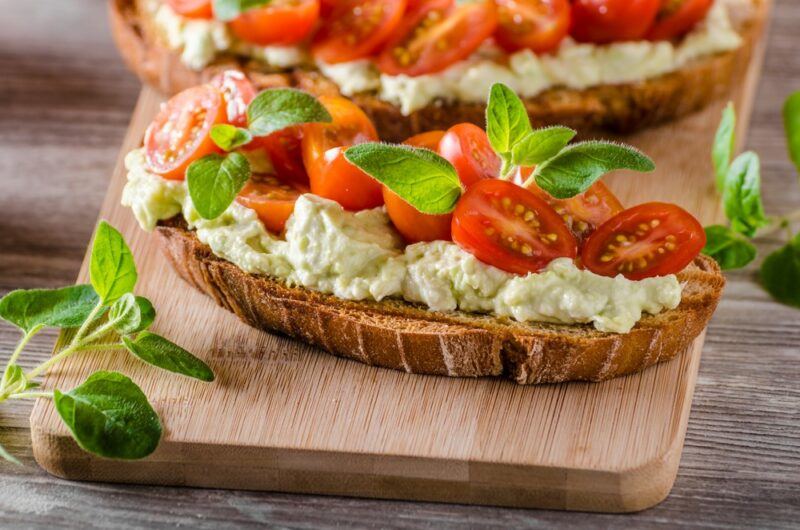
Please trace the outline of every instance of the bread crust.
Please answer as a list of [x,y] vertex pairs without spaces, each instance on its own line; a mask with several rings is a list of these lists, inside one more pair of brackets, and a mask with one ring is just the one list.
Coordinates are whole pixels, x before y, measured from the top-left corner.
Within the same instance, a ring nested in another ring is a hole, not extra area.
[[555,383],[570,381],[600,381],[639,371],[656,363],[668,360],[687,349],[706,327],[719,301],[725,281],[716,263],[703,255],[677,276],[684,286],[682,301],[678,308],[654,316],[647,315],[627,334],[603,333],[588,325],[527,324],[511,320],[460,312],[450,313],[436,312],[401,301],[351,301],[299,287],[289,287],[278,280],[246,273],[233,264],[218,257],[189,230],[180,216],[159,224],[156,234],[163,251],[182,278],[253,327],[298,338],[336,355],[372,365],[414,373],[461,377],[504,376],[520,384]]

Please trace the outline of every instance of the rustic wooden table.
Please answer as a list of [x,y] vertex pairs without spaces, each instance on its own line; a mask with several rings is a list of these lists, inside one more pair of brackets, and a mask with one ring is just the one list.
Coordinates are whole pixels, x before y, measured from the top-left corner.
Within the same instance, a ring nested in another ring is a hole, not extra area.
[[[0,407],[0,442],[24,461],[22,468],[0,462],[0,527],[77,526],[87,528],[186,526],[216,528],[268,525],[299,528],[334,526],[355,527],[517,527],[708,526],[787,527],[799,524],[800,511],[800,312],[773,303],[754,282],[754,269],[729,275],[727,293],[709,329],[678,479],[670,497],[659,506],[639,514],[622,516],[351,499],[233,491],[130,486],[67,482],[49,476],[37,467],[30,452],[28,422],[31,403],[9,402]],[[19,287],[55,287],[74,281],[107,186],[107,181],[139,89],[138,81],[123,67],[109,38],[103,0],[72,0],[68,2],[27,2],[0,0],[0,180],[0,295]],[[793,0],[776,0],[766,61],[747,146],[762,155],[768,211],[781,212],[800,206],[798,179],[786,156],[780,120],[781,101],[794,89],[800,89],[800,56],[797,52],[800,3]],[[47,331],[33,343],[26,363],[40,362],[49,355],[56,333]],[[0,352],[4,358],[18,339],[16,330],[0,324]]]

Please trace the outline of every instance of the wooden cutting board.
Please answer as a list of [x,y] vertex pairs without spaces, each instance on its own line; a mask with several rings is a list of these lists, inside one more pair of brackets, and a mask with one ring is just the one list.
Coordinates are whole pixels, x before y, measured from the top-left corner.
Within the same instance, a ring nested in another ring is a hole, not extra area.
[[[164,436],[156,452],[143,461],[123,462],[96,458],[78,449],[48,400],[38,400],[30,417],[35,458],[50,473],[67,479],[249,489],[596,511],[635,511],[651,506],[668,496],[677,472],[704,337],[675,359],[634,375],[598,384],[575,383],[524,388],[500,379],[464,379],[411,375],[336,358],[294,340],[253,330],[181,281],[156,246],[154,238],[139,229],[130,211],[118,204],[125,177],[121,156],[141,143],[142,134],[162,99],[152,89],[142,91],[100,215],[121,230],[135,255],[140,274],[137,292],[150,298],[159,312],[154,329],[208,361],[218,377],[211,385],[158,371],[122,353],[85,353],[67,360],[48,374],[44,387],[70,389],[96,369],[120,370],[142,386],[164,423]],[[627,138],[653,157],[659,167],[654,175],[616,175],[607,182],[627,205],[655,199],[679,203],[707,222],[719,219],[719,205],[713,189],[709,152],[722,107],[721,102],[690,118]],[[764,49],[759,44],[748,69],[743,59],[734,96],[739,112],[739,138],[744,137]],[[78,281],[88,281],[85,261]]]

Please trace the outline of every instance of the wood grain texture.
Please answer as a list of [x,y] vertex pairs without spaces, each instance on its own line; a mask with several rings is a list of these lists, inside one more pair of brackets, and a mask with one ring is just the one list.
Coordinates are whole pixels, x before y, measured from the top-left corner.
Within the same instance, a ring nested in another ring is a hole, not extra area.
[[[164,527],[182,524],[200,528],[254,527],[266,524],[291,528],[332,527],[525,527],[529,528],[645,526],[650,527],[700,526],[791,527],[800,517],[798,502],[800,455],[800,365],[798,312],[771,302],[753,281],[753,270],[730,275],[726,295],[709,330],[678,479],[670,497],[655,508],[630,516],[584,514],[232,491],[65,482],[47,475],[32,463],[27,426],[30,403],[9,403],[0,408],[0,442],[22,456],[26,467],[0,466],[0,525],[12,527]],[[0,196],[0,290],[24,286],[51,286],[70,283],[77,273],[138,88],[136,82],[119,63],[105,33],[102,1],[78,0],[37,9],[38,4],[0,0],[5,15],[0,19],[0,177],[8,194]],[[800,86],[800,59],[796,52],[796,29],[800,23],[800,5],[790,0],[778,0],[766,65],[746,146],[762,154],[768,211],[785,211],[800,204],[800,194],[779,127],[782,98]],[[47,358],[56,334],[46,333],[32,344],[28,366]],[[4,325],[0,329],[0,351],[8,352],[18,336]],[[58,45],[42,38],[44,34],[57,35]],[[763,253],[778,244],[777,240],[760,246]],[[47,208],[40,207],[43,194],[47,197]]]

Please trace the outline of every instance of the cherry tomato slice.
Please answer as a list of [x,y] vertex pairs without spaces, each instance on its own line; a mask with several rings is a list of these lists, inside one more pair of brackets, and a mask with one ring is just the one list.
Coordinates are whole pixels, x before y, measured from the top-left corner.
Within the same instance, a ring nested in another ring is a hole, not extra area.
[[492,35],[497,25],[497,12],[493,2],[486,0],[466,3],[455,6],[453,0],[427,0],[422,2],[403,17],[402,21],[386,44],[376,63],[381,72],[391,75],[403,74],[413,76],[438,72],[469,56],[487,39]]
[[469,189],[460,199],[453,214],[452,229],[453,240],[465,250],[476,256],[479,260],[511,273],[522,274],[539,271],[554,259],[561,257],[575,258],[577,254],[577,242],[559,215],[545,202],[527,190],[507,181],[493,179],[480,181]]
[[406,7],[406,0],[345,0],[340,2],[326,18],[314,39],[311,50],[315,58],[330,64],[356,60],[369,56],[385,42],[400,22]]
[[617,41],[636,40],[644,38],[654,21],[660,6],[660,0],[574,0],[572,4],[572,22],[570,33],[577,41],[603,44]]
[[286,181],[307,186],[309,185],[309,178],[303,163],[302,152],[302,143],[303,131],[302,127],[298,126],[278,131],[266,137],[259,138],[259,143],[266,151],[269,156],[278,177]]
[[221,92],[226,105],[227,118],[229,123],[241,127],[247,127],[247,107],[257,94],[256,88],[248,78],[241,72],[237,70],[227,70],[215,76],[209,83]]
[[345,208],[351,210],[359,210],[377,207],[383,203],[381,184],[347,161],[344,157],[342,148],[369,141],[377,141],[378,135],[371,121],[359,107],[347,99],[337,96],[320,96],[319,100],[326,108],[334,120],[330,123],[314,123],[305,125],[301,145],[303,162],[309,177],[312,193],[338,202]]
[[213,18],[212,5],[212,0],[166,0],[166,2],[172,10],[181,15],[188,18],[210,19]]
[[245,185],[236,198],[238,203],[255,211],[267,230],[274,233],[280,233],[284,230],[287,219],[292,214],[297,197],[309,190],[285,183],[273,176],[261,175],[254,175]]
[[462,183],[468,188],[480,180],[498,177],[501,167],[501,160],[492,148],[487,135],[483,129],[471,123],[462,123],[451,127],[441,139],[439,143],[439,154],[450,162],[455,168]]
[[693,261],[705,245],[706,237],[702,226],[692,215],[676,205],[654,202],[640,205],[623,211],[600,226],[586,241],[581,252],[582,262],[590,271],[607,276],[623,275],[629,279],[634,280],[677,273]]
[[566,0],[496,0],[498,8],[498,27],[494,35],[496,42],[503,48],[510,53],[526,48],[538,53],[550,52],[557,48],[568,32],[570,23],[570,3]]
[[229,27],[236,36],[245,41],[261,45],[287,45],[296,43],[308,36],[318,20],[320,7],[319,0],[274,0],[267,5],[246,10],[237,18],[229,22]]
[[208,154],[221,151],[211,139],[209,135],[211,128],[216,124],[225,122],[227,118],[222,93],[209,85],[200,85],[186,90],[176,95],[163,105],[159,113],[146,131],[144,142],[147,163],[152,170],[167,179],[180,180],[185,179],[185,171],[191,162]]
[[661,7],[657,14],[655,23],[648,33],[647,38],[651,40],[666,40],[681,36],[689,31],[699,22],[704,19],[713,4],[713,0],[662,0]]

